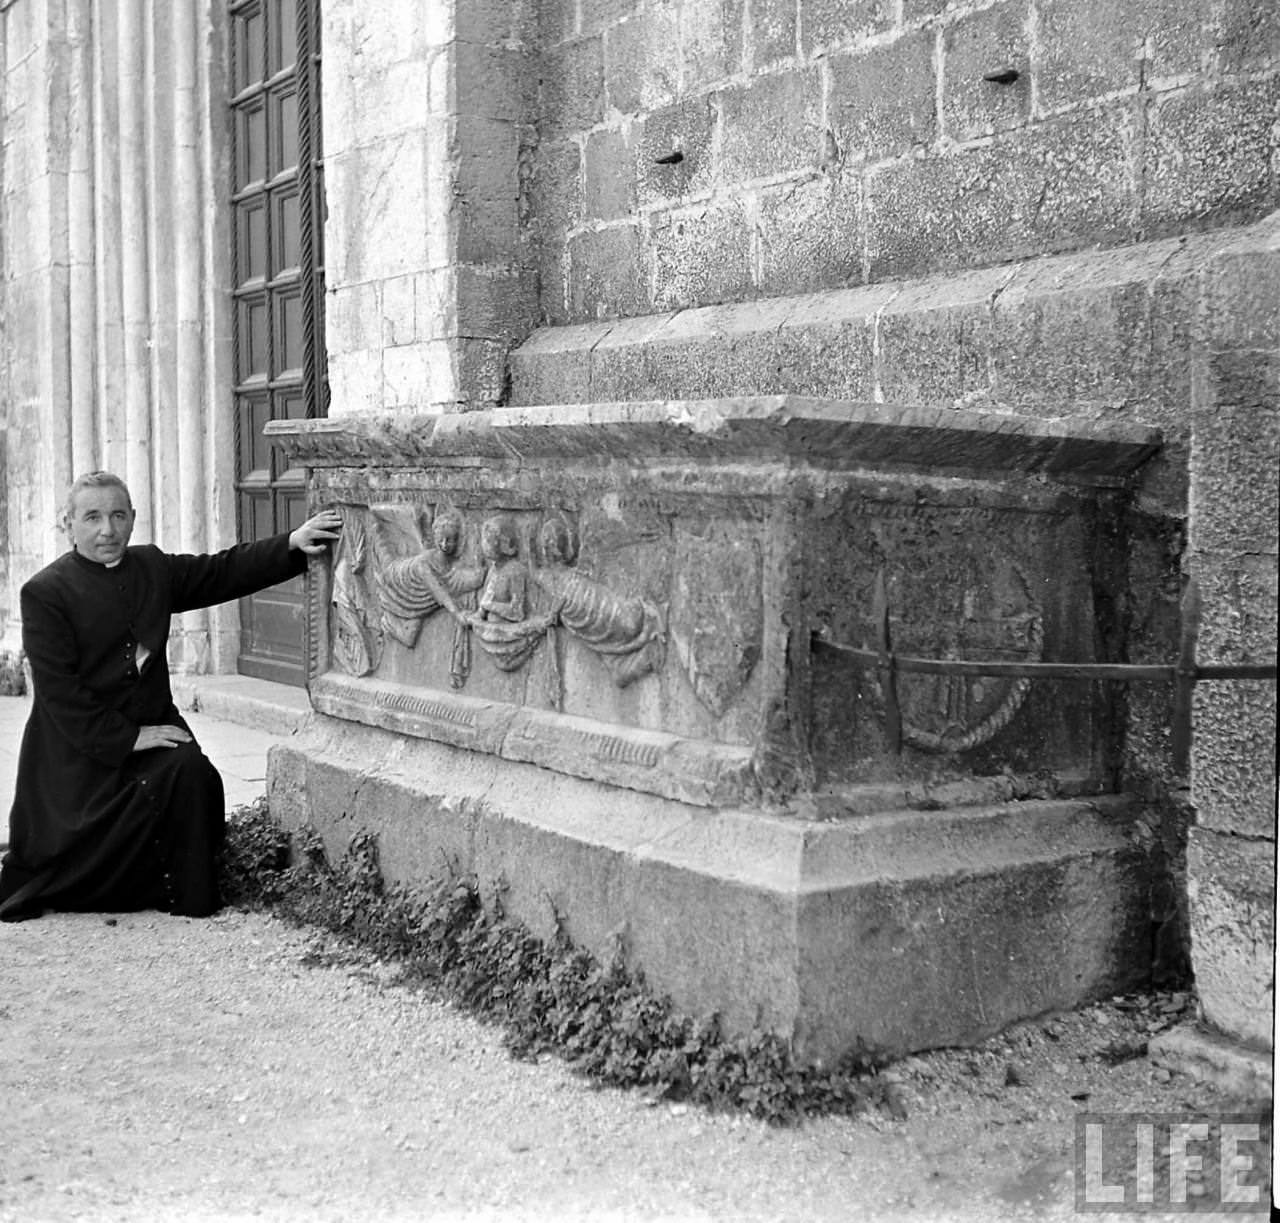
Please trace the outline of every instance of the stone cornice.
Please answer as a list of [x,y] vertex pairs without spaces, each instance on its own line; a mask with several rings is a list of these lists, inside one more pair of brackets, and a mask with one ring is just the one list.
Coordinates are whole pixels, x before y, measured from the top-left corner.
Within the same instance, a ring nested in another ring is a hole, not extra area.
[[455,414],[372,414],[322,419],[270,421],[264,435],[285,450],[291,462],[309,467],[456,465],[479,460],[546,463],[649,459],[807,464],[830,469],[874,468],[1030,474],[1064,480],[1109,483],[1125,479],[1159,450],[1162,440],[1158,429],[1066,417],[1050,419],[985,411],[780,396],[515,407]]

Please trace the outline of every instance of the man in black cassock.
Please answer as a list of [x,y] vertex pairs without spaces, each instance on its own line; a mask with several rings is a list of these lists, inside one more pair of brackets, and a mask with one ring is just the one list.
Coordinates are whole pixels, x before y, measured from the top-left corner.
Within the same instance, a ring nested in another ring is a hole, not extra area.
[[154,907],[179,915],[204,916],[218,910],[217,858],[226,825],[221,777],[200,749],[173,702],[166,656],[170,617],[177,613],[243,597],[305,571],[308,555],[317,555],[339,534],[340,516],[326,510],[291,532],[210,555],[170,555],[151,545],[128,547],[135,515],[127,488],[117,476],[97,471],[78,478],[70,493],[63,521],[73,548],[28,580],[21,590],[22,641],[34,681],[32,710],[22,739],[8,851],[0,863],[0,920],[36,917],[45,909],[120,912]]

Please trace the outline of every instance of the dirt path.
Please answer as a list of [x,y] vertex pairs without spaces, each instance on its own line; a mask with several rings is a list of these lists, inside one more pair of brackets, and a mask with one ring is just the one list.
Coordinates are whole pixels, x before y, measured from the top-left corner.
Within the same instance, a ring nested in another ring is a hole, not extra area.
[[1074,1119],[1080,1109],[1220,1110],[1227,1105],[1201,1084],[1160,1071],[1131,1052],[1150,1030],[1176,1020],[1181,998],[1163,998],[1156,1006],[1113,1005],[1026,1026],[978,1050],[914,1058],[900,1068],[905,1119],[878,1114],[782,1129],[592,1086],[552,1059],[525,1065],[507,1057],[498,1034],[396,980],[396,971],[315,932],[295,929],[267,916],[233,911],[198,922],[151,913],[119,916],[55,915],[0,930],[0,1220],[317,1220],[528,1219],[831,1220],[1075,1218],[1072,1182]]

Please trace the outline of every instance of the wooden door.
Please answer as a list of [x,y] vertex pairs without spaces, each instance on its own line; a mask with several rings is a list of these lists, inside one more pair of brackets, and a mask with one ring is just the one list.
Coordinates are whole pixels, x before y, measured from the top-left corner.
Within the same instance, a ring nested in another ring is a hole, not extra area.
[[[318,0],[238,0],[231,4],[233,191],[236,488],[239,538],[250,541],[295,528],[306,518],[303,471],[285,467],[280,454],[265,443],[261,431],[268,420],[324,416],[328,397],[323,348],[323,192],[320,142]],[[305,683],[304,579],[298,578],[241,601],[241,673],[298,685]]]

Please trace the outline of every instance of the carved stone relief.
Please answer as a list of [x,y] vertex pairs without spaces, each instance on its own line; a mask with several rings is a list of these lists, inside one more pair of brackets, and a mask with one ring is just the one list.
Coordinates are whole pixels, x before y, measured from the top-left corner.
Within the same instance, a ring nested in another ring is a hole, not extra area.
[[540,537],[544,564],[533,574],[535,582],[551,601],[556,622],[601,656],[619,688],[660,669],[665,660],[666,616],[663,610],[639,598],[622,596],[576,569],[578,543],[572,527],[563,517],[553,516],[544,523]]
[[723,526],[711,525],[698,529],[684,525],[676,528],[673,595],[671,605],[672,639],[678,659],[698,699],[714,714],[721,717],[745,686],[760,656],[764,618],[760,546],[756,540]]
[[[332,590],[332,655],[340,670],[361,677],[377,670],[388,636],[411,650],[417,646],[424,621],[441,610],[455,621],[449,671],[451,687],[464,688],[471,671],[471,638],[501,672],[519,671],[546,642],[551,704],[558,709],[564,698],[555,635],[558,629],[587,646],[603,663],[619,688],[660,670],[665,662],[667,612],[648,600],[620,593],[578,568],[578,537],[573,523],[559,511],[542,517],[541,528],[502,511],[484,516],[468,538],[468,521],[458,509],[446,504],[437,505],[426,542],[415,506],[402,503],[370,506],[367,511],[345,506],[343,535],[335,557]],[[465,559],[478,553],[478,564]]]
[[363,517],[349,507],[342,507],[343,528],[335,551],[332,579],[332,653],[337,664],[350,674],[360,676],[372,673],[381,660],[383,642],[379,607],[369,571],[371,555]]
[[[978,661],[1041,661],[1043,650],[1043,614],[1022,566],[1001,551],[973,549],[955,554],[930,569],[895,567],[887,577],[895,646],[900,652]],[[934,753],[966,752],[988,741],[1007,726],[1025,700],[1032,682],[1025,678],[901,674],[899,680],[904,739],[917,748]]]
[[443,608],[455,621],[450,666],[451,687],[462,688],[470,671],[470,642],[467,618],[474,606],[474,593],[484,581],[484,570],[459,563],[464,523],[458,510],[446,505],[438,506],[431,527],[431,546],[425,544],[413,506],[397,504],[371,506],[373,552],[377,560],[377,596],[381,606],[381,620],[384,631],[410,649],[416,645],[424,620]]

